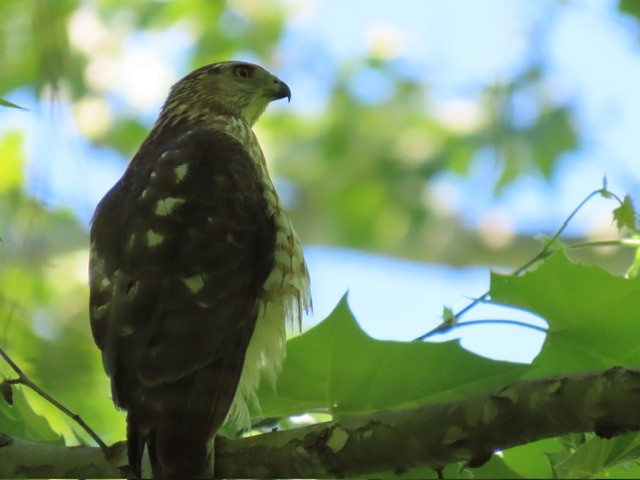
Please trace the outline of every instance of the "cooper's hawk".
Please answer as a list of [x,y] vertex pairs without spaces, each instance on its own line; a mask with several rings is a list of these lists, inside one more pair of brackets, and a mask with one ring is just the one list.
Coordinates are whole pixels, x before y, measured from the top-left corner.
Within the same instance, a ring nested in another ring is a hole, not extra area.
[[308,274],[300,245],[267,172],[264,156],[251,128],[271,101],[290,96],[290,87],[258,65],[232,61],[213,64],[194,71],[173,86],[156,123],[121,178],[99,203],[92,222],[90,268],[90,319],[95,342],[101,350],[104,367],[111,380],[114,405],[127,411],[127,434],[129,461],[134,473],[139,476],[142,456],[146,445],[155,477],[188,478],[210,475],[210,441],[229,414],[245,426],[248,422],[248,404],[254,401],[261,373],[274,382],[284,357],[285,320],[299,321],[302,311],[310,307]]

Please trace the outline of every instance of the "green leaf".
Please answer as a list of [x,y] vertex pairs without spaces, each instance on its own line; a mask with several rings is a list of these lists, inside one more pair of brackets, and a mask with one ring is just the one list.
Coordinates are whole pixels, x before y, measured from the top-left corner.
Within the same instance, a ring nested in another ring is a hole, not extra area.
[[287,358],[277,384],[277,395],[268,385],[263,385],[258,394],[264,416],[287,416],[315,410],[328,410],[336,417],[398,407],[406,407],[428,402],[434,403],[458,400],[499,386],[518,379],[529,370],[530,366],[487,359],[466,351],[455,341],[434,343],[383,341],[372,339],[360,328],[348,307],[346,295],[331,314],[322,322],[302,335],[287,342]]
[[636,222],[637,214],[636,212],[630,196],[626,194],[620,206],[613,210],[614,220],[618,229],[622,229],[626,227],[633,231],[637,231]]
[[509,465],[508,465],[500,455],[493,455],[489,461],[480,467],[468,470],[472,476],[471,478],[488,479],[486,478],[495,479],[513,479],[522,478],[520,474]]
[[3,106],[7,107],[26,111],[27,109],[11,102],[7,100],[0,98],[0,105]]
[[538,167],[545,177],[549,178],[554,171],[557,162],[561,154],[565,153],[574,149],[578,146],[578,140],[572,118],[572,111],[560,108],[553,108],[542,113],[529,133],[528,139],[532,148],[532,155]]
[[[640,248],[636,248],[634,257],[634,261],[627,272],[627,278],[635,278],[640,270]],[[632,238],[638,240],[636,239],[640,239],[640,235],[633,235]]]
[[618,8],[621,12],[626,13],[633,16],[640,20],[640,3],[636,0],[620,0]]
[[0,139],[0,193],[4,193],[11,190],[16,190],[20,188],[23,182],[23,166],[24,162],[23,143],[23,138],[21,133],[16,131],[6,132]]
[[[555,478],[638,478],[640,474],[638,463],[640,456],[640,434],[633,432],[607,440],[600,438],[593,434],[574,434],[542,441],[549,443],[552,448],[554,443],[561,448],[547,449],[544,453],[548,460]],[[526,448],[526,445],[515,448]]]
[[606,440],[595,437],[595,439],[606,442],[611,444],[610,452],[607,461],[608,465],[620,466],[632,461],[637,461],[640,457],[640,434],[636,432],[633,432],[618,436],[610,440]]
[[520,476],[524,478],[552,478],[552,471],[548,461],[544,461],[546,454],[559,450],[560,448],[557,440],[552,438],[529,443],[502,451],[502,458],[505,464]]
[[21,388],[15,388],[12,395],[13,405],[11,406],[3,401],[0,404],[0,431],[15,436],[33,441],[60,444],[64,443],[62,437],[55,432],[45,418],[34,411],[27,400]]
[[101,141],[103,144],[114,147],[126,157],[133,155],[150,129],[137,119],[127,118],[114,123]]
[[442,316],[443,320],[443,324],[444,323],[451,326],[456,324],[457,323],[457,319],[454,312],[453,311],[450,307],[444,305],[443,310]]
[[630,333],[637,331],[640,306],[640,279],[628,279],[617,277],[598,267],[571,263],[562,252],[556,252],[536,270],[519,277],[491,274],[491,297],[493,301],[524,309],[543,317],[549,324],[548,333],[540,353],[533,362],[535,376],[540,376],[607,368],[616,365],[637,366],[640,362],[640,351],[636,335]]
[[614,468],[619,469],[613,478],[619,478],[623,475],[632,478],[640,472],[640,468],[632,462],[638,458],[640,453],[640,437],[636,432],[611,439],[604,439],[589,434],[589,438],[575,449],[566,450],[561,460],[554,465],[559,478],[600,478],[608,476],[603,473]]

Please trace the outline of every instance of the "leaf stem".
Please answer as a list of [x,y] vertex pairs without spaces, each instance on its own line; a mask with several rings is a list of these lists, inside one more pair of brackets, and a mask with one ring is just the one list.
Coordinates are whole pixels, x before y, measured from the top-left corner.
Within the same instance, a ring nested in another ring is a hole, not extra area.
[[78,424],[81,428],[85,430],[89,435],[98,445],[102,450],[106,450],[107,446],[97,434],[86,423],[79,415],[73,412],[58,401],[33,382],[11,358],[0,346],[0,356],[5,360],[18,376],[17,379],[7,380],[11,384],[20,384],[29,388],[53,405]]
[[475,325],[490,324],[496,324],[509,325],[527,328],[547,334],[547,329],[531,324],[514,320],[506,319],[480,319],[478,320],[474,320],[457,323],[455,327],[462,327]]
[[571,250],[576,249],[591,247],[621,246],[626,247],[640,248],[640,239],[634,239],[626,238],[624,239],[603,240],[597,241],[583,242],[567,245],[566,248]]

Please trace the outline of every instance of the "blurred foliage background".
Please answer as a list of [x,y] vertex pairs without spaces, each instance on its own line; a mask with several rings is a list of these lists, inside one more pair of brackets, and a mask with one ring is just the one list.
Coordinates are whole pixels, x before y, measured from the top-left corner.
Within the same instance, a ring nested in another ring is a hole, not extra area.
[[[125,1],[121,0],[0,0],[0,96],[29,110],[0,109],[0,343],[36,382],[89,421],[108,443],[124,437],[123,417],[113,410],[99,355],[91,340],[87,317],[87,221],[96,202],[123,169],[145,135],[170,84],[193,68],[222,59],[237,58],[261,63],[292,85],[293,104],[271,108],[256,128],[295,225],[305,244],[349,247],[413,260],[455,265],[471,264],[518,267],[539,248],[531,232],[468,221],[462,209],[448,207],[447,191],[432,188],[443,176],[476,177],[478,165],[490,165],[489,188],[497,198],[525,179],[552,183],[568,154],[594,147],[576,114],[580,98],[558,94],[549,67],[550,50],[545,46],[555,21],[569,9],[580,10],[580,2],[546,1],[546,14],[531,22],[526,49],[517,69],[472,88],[471,101],[445,111],[431,93],[438,71],[421,71],[397,55],[395,38],[380,35],[370,40],[362,54],[338,59],[322,48],[323,36],[305,40],[295,49],[288,25],[306,7],[313,14],[314,2],[242,0]],[[605,2],[620,19],[620,30],[637,36],[638,2],[631,1]],[[70,441],[78,433],[54,410],[27,392],[26,401]],[[605,255],[592,251],[581,255],[621,273],[633,253],[616,250]],[[1,406],[0,431],[25,432],[14,414]],[[307,94],[321,88],[318,104],[296,109],[296,96]],[[139,44],[155,47],[156,58],[134,55],[124,64],[121,60]],[[67,186],[66,202],[56,201],[49,191],[57,181]],[[65,163],[54,147],[62,142],[74,156]],[[346,1],[345,15],[359,15],[358,7]],[[584,195],[599,187],[600,176],[584,187]],[[83,176],[74,187],[64,181],[79,171]],[[411,2],[394,4],[413,16]],[[556,224],[542,226],[540,233],[551,234]],[[518,112],[521,104],[528,104],[526,120]],[[37,423],[42,438],[52,438]],[[93,191],[90,199],[74,192]],[[11,374],[0,361],[0,374]],[[583,53],[589,55],[590,45],[582,45]],[[458,15],[466,15],[463,1]]]

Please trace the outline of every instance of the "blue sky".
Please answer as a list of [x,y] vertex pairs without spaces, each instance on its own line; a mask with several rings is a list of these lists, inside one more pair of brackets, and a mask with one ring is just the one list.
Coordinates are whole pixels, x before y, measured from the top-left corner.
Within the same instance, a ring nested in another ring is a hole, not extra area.
[[[345,61],[377,48],[396,59],[412,74],[429,84],[434,108],[446,115],[453,107],[473,104],[481,84],[501,81],[520,69],[528,53],[540,50],[548,60],[550,94],[576,105],[578,129],[587,141],[583,150],[566,156],[549,184],[535,176],[517,182],[496,199],[492,195],[492,184],[498,173],[489,159],[478,157],[467,179],[444,173],[433,183],[432,190],[446,192],[450,208],[475,227],[493,219],[519,231],[552,233],[588,192],[599,187],[605,173],[614,192],[638,194],[640,182],[640,134],[640,96],[635,95],[640,79],[637,24],[616,14],[614,0],[567,1],[561,8],[551,9],[552,0],[493,0],[367,1],[320,1],[286,0],[294,12],[281,48],[280,76],[293,88],[293,102],[272,107],[291,108],[308,115],[321,113],[334,60]],[[347,289],[351,306],[364,329],[376,338],[408,340],[436,326],[443,306],[458,309],[488,288],[489,270],[481,266],[458,269],[421,264],[340,249],[308,245],[306,251],[311,273],[316,314],[310,323],[326,316]],[[124,171],[125,162],[107,149],[97,150],[84,143],[71,126],[72,111],[64,104],[35,106],[33,98],[16,92],[9,99],[33,111],[2,113],[0,129],[23,127],[29,134],[29,190],[48,205],[72,208],[86,224],[98,200]],[[124,73],[142,66],[157,74],[159,95],[185,71],[180,57],[190,38],[177,30],[163,34],[132,38],[121,62]],[[465,346],[485,355],[517,361],[529,361],[541,346],[541,334],[502,327],[470,327],[459,332]],[[609,226],[612,203],[596,202],[571,225],[570,232],[581,233]],[[384,95],[385,84],[371,77],[354,86],[365,99]],[[526,318],[526,313],[482,308],[473,311],[467,318]],[[150,94],[147,103],[133,106],[151,121],[162,100]],[[123,76],[111,101],[125,106],[129,86]],[[534,32],[540,27],[551,30],[538,45]],[[522,105],[521,114],[526,117],[527,105]],[[551,11],[556,17],[546,22]]]

